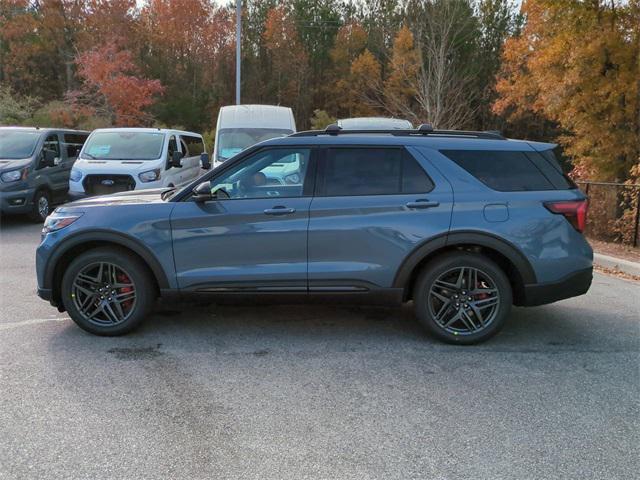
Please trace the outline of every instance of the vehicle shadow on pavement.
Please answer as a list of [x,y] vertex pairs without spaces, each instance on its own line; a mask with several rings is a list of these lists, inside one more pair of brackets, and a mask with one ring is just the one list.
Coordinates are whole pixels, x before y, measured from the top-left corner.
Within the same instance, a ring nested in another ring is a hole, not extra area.
[[606,334],[617,321],[615,312],[604,318],[602,312],[598,312],[596,328],[584,328],[590,323],[593,311],[567,302],[533,308],[514,308],[503,331],[488,342],[473,346],[458,346],[441,343],[424,332],[415,319],[412,304],[400,308],[318,305],[264,305],[254,306],[202,304],[196,305],[160,305],[139,329],[123,337],[97,337],[84,332],[70,322],[52,340],[51,349],[64,349],[70,345],[93,352],[97,349],[109,350],[122,360],[131,352],[138,352],[139,360],[152,359],[163,350],[175,350],[185,353],[207,352],[216,354],[251,353],[259,356],[271,353],[330,352],[363,352],[399,350],[422,351],[456,351],[461,354],[483,352],[518,352],[522,353],[614,350],[638,348],[638,335],[614,336]]

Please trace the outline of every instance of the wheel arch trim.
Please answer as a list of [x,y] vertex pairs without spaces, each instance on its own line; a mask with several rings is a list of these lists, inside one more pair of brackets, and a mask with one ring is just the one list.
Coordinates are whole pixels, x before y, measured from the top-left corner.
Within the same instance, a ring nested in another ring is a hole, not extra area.
[[128,249],[138,255],[147,265],[153,274],[157,282],[160,289],[169,289],[170,287],[167,276],[160,263],[149,249],[139,241],[120,233],[108,230],[92,230],[88,232],[84,231],[65,238],[63,242],[52,252],[47,263],[44,276],[44,288],[53,288],[54,274],[59,263],[66,253],[79,245],[89,242],[97,242],[110,244]]
[[426,258],[438,250],[447,247],[454,247],[458,245],[475,245],[497,251],[512,263],[520,274],[525,285],[538,283],[535,272],[529,261],[519,249],[510,242],[504,239],[487,232],[479,231],[457,231],[441,235],[430,239],[417,246],[404,260],[397,271],[394,278],[393,287],[398,288],[405,288],[409,283],[415,268]]

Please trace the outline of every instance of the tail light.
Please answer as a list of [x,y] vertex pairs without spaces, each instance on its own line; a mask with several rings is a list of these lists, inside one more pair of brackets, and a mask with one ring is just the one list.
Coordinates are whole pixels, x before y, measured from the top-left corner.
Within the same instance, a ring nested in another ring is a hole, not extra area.
[[582,200],[570,201],[563,201],[545,202],[544,204],[547,209],[553,213],[563,215],[573,226],[578,232],[583,232],[585,228],[588,208],[588,201],[585,199]]

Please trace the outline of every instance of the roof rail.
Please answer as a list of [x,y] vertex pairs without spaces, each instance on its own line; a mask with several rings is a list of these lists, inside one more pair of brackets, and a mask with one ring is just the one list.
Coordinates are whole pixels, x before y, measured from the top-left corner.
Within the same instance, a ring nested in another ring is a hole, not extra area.
[[499,131],[478,131],[456,130],[435,130],[431,124],[421,124],[417,129],[397,130],[353,130],[343,129],[335,123],[327,126],[325,130],[315,130],[303,131],[291,134],[290,137],[310,137],[326,135],[334,136],[343,135],[367,135],[386,134],[394,136],[449,136],[473,138],[484,139],[507,140]]

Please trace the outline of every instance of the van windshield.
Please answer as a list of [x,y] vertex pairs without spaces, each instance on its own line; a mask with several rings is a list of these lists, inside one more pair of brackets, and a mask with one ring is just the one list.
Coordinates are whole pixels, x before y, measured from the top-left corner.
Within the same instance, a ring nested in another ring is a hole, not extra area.
[[82,157],[84,159],[117,160],[151,160],[158,159],[161,155],[164,139],[164,133],[146,132],[96,132],[91,135],[84,147]]
[[37,144],[40,134],[39,132],[12,130],[0,130],[0,159],[24,159],[30,157],[33,153]]
[[216,147],[217,151],[217,160],[222,161],[227,160],[243,150],[259,142],[273,138],[286,136],[294,132],[289,129],[255,128],[229,128],[220,130]]

